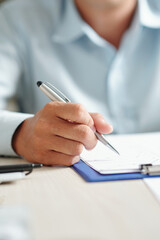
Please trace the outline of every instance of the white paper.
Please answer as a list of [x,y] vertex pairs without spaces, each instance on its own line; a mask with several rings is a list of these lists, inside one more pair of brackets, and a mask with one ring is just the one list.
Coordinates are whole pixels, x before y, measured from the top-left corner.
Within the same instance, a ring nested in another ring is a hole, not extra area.
[[156,178],[158,177],[154,178],[145,178],[144,181],[145,183],[150,189],[158,200],[160,201],[160,178]]
[[23,172],[14,172],[12,173],[0,173],[0,183],[7,182],[9,182],[24,178],[25,177],[25,173]]
[[137,170],[141,164],[151,164],[155,165],[160,164],[160,132],[155,134],[145,134],[123,135],[118,135],[106,136],[106,138],[113,147],[117,149],[120,154],[120,156],[115,153],[105,146],[99,141],[97,145],[94,149],[90,151],[84,150],[80,158],[87,163],[91,167],[102,174],[120,173],[137,171]]

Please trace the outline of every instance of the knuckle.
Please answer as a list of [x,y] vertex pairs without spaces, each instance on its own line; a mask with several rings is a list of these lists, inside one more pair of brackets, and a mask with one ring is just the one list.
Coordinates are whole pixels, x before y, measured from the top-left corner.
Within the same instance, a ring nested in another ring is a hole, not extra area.
[[83,144],[80,143],[76,143],[74,146],[74,151],[73,149],[74,155],[80,155],[82,153],[83,149]]
[[74,155],[72,158],[71,156],[68,160],[67,162],[66,160],[66,166],[71,166],[76,163],[80,160],[80,157],[78,156],[75,157]]
[[84,125],[81,128],[79,135],[82,143],[84,144],[85,148],[89,150],[93,149],[96,145],[97,143],[97,139],[94,133],[93,132],[88,126]]
[[83,116],[85,109],[84,108],[80,103],[76,103],[75,105],[75,109],[74,109],[76,114],[78,118],[81,118]]
[[65,166],[68,166],[69,167],[73,165],[71,160],[67,160],[69,161],[66,161]]
[[52,111],[52,114],[54,110],[56,110],[60,105],[61,107],[61,102],[56,101],[54,102],[50,102],[45,105],[43,109],[45,113],[46,111],[47,113]]
[[52,108],[55,107],[53,108],[58,108],[62,106],[64,104],[62,102],[56,101],[54,102],[50,102],[51,105],[52,103]]
[[94,125],[93,119],[90,117],[89,117],[87,125],[90,127],[93,127]]
[[88,141],[90,136],[90,131],[91,131],[89,127],[85,125],[84,124],[81,128],[80,133],[81,139],[84,141]]
[[97,144],[97,139],[95,139],[95,140],[90,142],[90,147],[89,145],[88,150],[92,150]]
[[50,111],[52,109],[53,105],[53,104],[54,103],[50,102],[46,104],[43,109],[45,109],[43,110],[47,112]]

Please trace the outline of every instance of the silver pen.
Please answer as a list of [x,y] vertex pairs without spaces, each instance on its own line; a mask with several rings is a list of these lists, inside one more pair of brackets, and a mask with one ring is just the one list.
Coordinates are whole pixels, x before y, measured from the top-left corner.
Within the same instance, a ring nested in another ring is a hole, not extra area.
[[[38,80],[37,85],[52,101],[57,101],[64,102],[66,103],[71,102],[65,95],[52,85],[50,83],[46,82],[44,83],[40,81],[39,82]],[[94,132],[98,140],[100,141],[106,146],[116,153],[119,154],[119,152],[106,140],[104,136],[96,131]]]

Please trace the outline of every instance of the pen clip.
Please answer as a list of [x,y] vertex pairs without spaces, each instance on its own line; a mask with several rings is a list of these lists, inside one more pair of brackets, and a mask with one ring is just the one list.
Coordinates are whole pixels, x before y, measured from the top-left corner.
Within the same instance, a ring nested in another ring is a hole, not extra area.
[[25,173],[26,176],[32,173],[33,169],[31,169],[29,170]]

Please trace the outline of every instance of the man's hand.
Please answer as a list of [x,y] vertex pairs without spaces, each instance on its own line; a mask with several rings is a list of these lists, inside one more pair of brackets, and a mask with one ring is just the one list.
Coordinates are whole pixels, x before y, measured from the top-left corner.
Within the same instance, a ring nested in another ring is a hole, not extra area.
[[96,127],[97,131],[101,133],[109,133],[112,131],[112,127],[104,121],[103,117],[99,114],[93,113],[89,114],[84,108],[81,104],[73,103],[50,102],[41,110],[33,117],[25,120],[18,128],[14,134],[12,144],[15,151],[18,155],[22,156],[29,161],[34,162],[39,162],[48,165],[63,165],[68,166],[72,165],[80,160],[80,155],[83,151],[83,147],[90,149],[94,148],[97,142],[97,139],[94,133],[94,127]]

